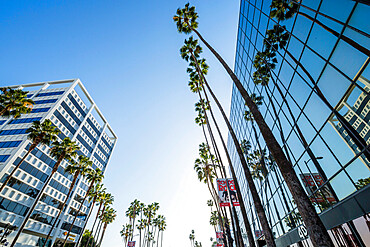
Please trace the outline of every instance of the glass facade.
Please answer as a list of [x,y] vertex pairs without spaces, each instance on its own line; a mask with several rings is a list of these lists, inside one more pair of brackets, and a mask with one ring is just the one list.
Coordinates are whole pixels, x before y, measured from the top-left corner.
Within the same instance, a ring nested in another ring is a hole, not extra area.
[[[271,0],[241,0],[239,23],[235,62],[235,73],[249,93],[263,97],[260,110],[294,168],[318,213],[323,213],[322,219],[329,215],[330,210],[337,210],[336,204],[344,205],[350,198],[365,192],[370,175],[370,154],[366,152],[370,143],[370,116],[369,112],[370,72],[368,47],[370,47],[370,27],[367,20],[370,12],[370,6],[359,2],[346,0],[331,1],[327,0],[303,0],[298,4],[298,11],[292,18],[282,21],[270,17],[271,7]],[[248,109],[236,87],[234,85],[231,104],[230,120],[240,142],[244,140],[249,141],[252,147],[247,155],[251,171],[255,176],[255,182],[275,237],[281,239],[302,224],[300,217],[287,186],[271,156],[255,123],[245,120],[245,113]],[[263,85],[254,83],[253,76],[256,71],[254,65],[255,55],[265,49],[264,41],[267,31],[277,25],[283,27],[290,36],[285,48],[276,50],[276,67],[272,68],[269,81]],[[339,246],[353,244],[360,246],[365,243],[370,245],[369,229],[366,225],[369,221],[367,208],[362,208],[355,217],[347,217],[338,224],[329,228],[334,243]],[[230,137],[228,146],[237,174],[247,208],[249,219],[257,240],[257,234],[261,229],[234,144]],[[257,164],[264,163],[268,174],[263,173]],[[370,205],[370,198],[365,201]]]

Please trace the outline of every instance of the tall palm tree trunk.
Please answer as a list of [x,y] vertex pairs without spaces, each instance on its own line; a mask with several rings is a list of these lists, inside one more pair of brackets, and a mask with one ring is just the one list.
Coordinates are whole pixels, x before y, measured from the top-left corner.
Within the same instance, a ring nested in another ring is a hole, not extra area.
[[85,196],[84,197],[82,201],[74,218],[69,229],[63,244],[63,247],[65,247],[67,240],[74,225],[75,221],[76,220],[78,215],[80,212],[84,202],[85,202],[86,199],[89,193],[92,188],[95,181],[93,180],[92,180],[88,189]]
[[[307,228],[308,233],[310,236],[312,241],[315,246],[334,246],[327,231],[321,220],[317,214],[302,186],[293,168],[287,159],[282,149],[264,119],[258,108],[249,95],[237,77],[223,59],[204,39],[195,29],[192,29],[216,57],[220,62],[228,73],[245,101],[253,116],[263,136],[265,141],[279,168],[295,201]],[[275,246],[271,229],[265,229],[269,232],[265,232],[268,236],[265,235],[268,245]],[[233,137],[235,145],[240,156],[242,156],[242,151],[239,146],[235,141],[237,141],[235,134],[231,137]],[[242,164],[246,173],[250,174],[247,166],[244,157],[243,158]],[[257,206],[262,208],[262,204]],[[267,224],[267,219],[263,221]],[[231,127],[230,122],[228,127]],[[210,87],[206,84],[208,89]],[[259,196],[257,194],[253,196]],[[263,217],[264,214],[260,216]]]
[[4,109],[0,111],[0,116],[1,116],[7,111],[11,108],[9,107],[5,107]]
[[[233,129],[221,105],[211,89],[203,73],[202,73],[197,61],[193,54],[192,55],[194,60],[197,67],[198,72],[200,72],[203,81],[212,97],[219,109],[223,117],[233,141],[241,162],[245,175],[254,203],[255,209],[256,207],[257,214],[260,220],[266,240],[267,246],[275,247],[274,238],[270,227],[263,207],[256,188],[252,177],[240,146],[239,142]],[[262,116],[253,100],[247,95],[250,101],[251,101],[255,108],[254,110],[258,112],[262,119]]]
[[[93,234],[94,228],[99,215],[100,210],[102,205],[101,201],[99,205],[99,206],[94,222],[92,227],[91,234],[92,237],[95,241]],[[89,241],[90,243],[90,237],[87,242],[86,247],[88,247]]]
[[[223,167],[222,161],[214,136],[207,113],[207,112],[203,104],[202,103],[202,108],[204,112],[205,120],[206,118],[206,123],[209,133],[213,148],[214,148],[215,154],[218,160],[222,167]],[[233,231],[236,236],[236,242],[237,246],[244,246],[243,240],[239,237],[237,236],[241,236],[241,232],[240,227],[238,220],[231,220]],[[214,187],[213,183],[212,182],[212,187],[215,194],[216,198],[218,198],[217,193]],[[201,103],[203,99],[201,94],[199,90],[198,89],[198,93]],[[205,133],[203,127],[203,132],[205,136],[208,148],[209,147],[210,147]],[[226,173],[222,174],[222,170],[219,166],[220,172],[225,178],[226,180]],[[231,209],[229,208],[230,217],[232,218],[233,216]],[[210,105],[207,97],[207,101],[209,109],[210,109]],[[227,215],[224,211],[224,215],[227,220]],[[218,205],[216,202],[216,209]],[[233,205],[230,206],[233,207]],[[228,189],[229,191],[229,186]]]
[[[85,221],[83,229],[84,228],[85,228],[86,225],[90,217],[94,207],[96,201],[96,197],[94,197],[91,208]],[[83,235],[84,234],[80,234],[75,246],[78,247]],[[90,233],[90,236],[92,236],[92,233]],[[90,239],[89,237],[88,240]]]
[[158,230],[157,243],[157,247],[159,247],[159,242],[161,230]]
[[[209,119],[205,110],[204,106],[203,105],[203,109],[205,113],[205,116],[210,135],[213,148],[215,150],[215,154],[219,164],[218,167],[220,170],[221,178],[223,178],[227,179],[226,173],[223,173],[221,167],[224,167],[222,161],[218,148],[217,144],[214,137],[211,126],[210,125]],[[231,208],[235,208],[233,204],[232,203],[230,207],[228,207],[231,220],[231,222],[236,241],[236,245],[239,246],[243,247],[244,246],[244,242],[243,241],[240,237],[241,237],[241,231],[238,219],[236,218],[233,221],[233,217],[236,217],[236,212],[234,215]],[[226,212],[225,207],[222,207],[224,215],[226,221],[228,221],[227,213]],[[212,185],[213,189],[216,196],[218,199],[217,193],[213,185],[212,183]],[[230,189],[228,186],[228,192],[230,195]],[[220,178],[217,176],[217,172],[216,174],[216,178]],[[223,225],[221,229],[224,229]],[[200,95],[201,101],[202,99]],[[208,141],[207,144],[209,146]],[[225,234],[224,230],[223,231]]]
[[97,246],[98,241],[100,236],[100,232],[103,224],[101,223],[103,223],[102,220],[99,220],[97,228],[96,242],[94,243],[94,247]]
[[[224,151],[226,155],[231,172],[232,177],[234,181],[235,186],[238,198],[239,198],[240,207],[248,239],[249,245],[251,247],[255,247],[255,244],[253,235],[246,211],[245,205],[244,202],[239,185],[230,156],[225,142],[216,120],[213,113],[210,103],[209,104],[209,109],[211,116],[212,119],[217,131],[223,147]],[[208,96],[205,90],[204,86],[202,86],[207,102],[209,102]],[[223,173],[226,175],[225,167],[223,165],[222,167]],[[201,77],[201,76],[198,71],[199,76]]]
[[133,218],[132,229],[131,242],[133,239],[133,238],[135,227],[135,220],[136,216]]
[[39,143],[40,142],[36,143],[32,143],[28,151],[27,152],[16,166],[9,175],[1,186],[0,189],[0,193],[8,183],[12,177],[13,177],[15,173],[19,168],[24,161],[27,157],[36,147]]
[[42,246],[43,247],[45,246],[55,226],[59,219],[62,212],[63,211],[66,204],[75,185],[78,175],[79,177],[79,172],[77,171],[74,176],[73,180],[71,184],[67,195],[65,200],[64,201],[58,214],[53,223],[52,227],[50,229],[46,238],[46,240]]
[[18,231],[11,244],[10,247],[14,247],[24,228],[32,213],[36,207],[44,191],[49,184],[53,176],[57,170],[61,162],[64,158],[65,157],[63,157],[59,159],[54,166],[51,173],[38,194],[33,204],[30,209],[29,209],[27,214],[23,220],[22,224],[21,225],[18,229]]
[[102,241],[107,227],[107,223],[104,223],[102,235],[99,242],[98,246],[101,246]]
[[161,247],[162,247],[163,239],[163,230],[161,233]]

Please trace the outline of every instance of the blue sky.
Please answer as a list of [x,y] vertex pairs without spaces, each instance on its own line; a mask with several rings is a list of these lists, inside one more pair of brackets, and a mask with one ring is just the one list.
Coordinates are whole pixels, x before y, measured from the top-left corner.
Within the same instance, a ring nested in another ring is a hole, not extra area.
[[[164,247],[188,246],[188,235],[193,228],[197,238],[207,247],[213,232],[208,223],[210,211],[205,202],[209,199],[205,185],[198,182],[193,167],[199,143],[203,141],[201,129],[194,124],[196,96],[191,94],[187,86],[186,64],[179,56],[179,50],[186,36],[177,32],[172,17],[176,9],[184,5],[185,1],[172,0],[146,1],[0,1],[0,64],[1,72],[0,85],[5,85],[74,78],[79,77],[119,137],[119,141],[107,170],[105,184],[115,197],[114,207],[119,211],[116,222],[109,226],[102,247],[123,245],[119,233],[122,224],[126,223],[125,212],[131,201],[138,199],[146,203],[157,201],[161,205],[160,213],[167,217],[168,229],[164,236]],[[200,0],[190,2],[196,6],[200,16],[199,30],[212,45],[216,48],[229,64],[233,66],[236,43],[239,1]],[[210,53],[205,50],[204,55],[210,65],[209,81],[213,84],[214,90],[227,110],[229,110],[231,91],[231,82],[224,71]]]

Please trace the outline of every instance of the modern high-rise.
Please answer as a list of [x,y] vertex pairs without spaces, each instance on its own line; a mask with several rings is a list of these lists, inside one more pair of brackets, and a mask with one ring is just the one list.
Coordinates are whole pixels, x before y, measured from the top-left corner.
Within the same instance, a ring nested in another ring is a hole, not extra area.
[[[370,27],[367,22],[370,7],[366,1],[357,1],[343,0],[291,1],[299,6],[298,11],[293,17],[282,21],[270,17],[272,0],[241,0],[234,71],[248,92],[263,96],[263,103],[259,108],[296,172],[336,246],[370,246],[370,172],[368,146],[370,142],[370,100],[370,71],[368,51],[370,47]],[[261,147],[267,150],[266,161],[268,174],[255,179],[257,188],[278,246],[287,246],[295,244],[306,246],[313,246],[302,230],[302,221],[290,192],[280,172],[269,153],[262,136],[259,132],[255,134],[251,122],[244,119],[244,114],[247,108],[235,85],[232,94],[230,120],[240,142],[247,139],[252,145],[251,153]],[[253,64],[257,52],[264,50],[264,39],[268,30],[272,29],[276,25],[281,25],[290,34],[286,50],[280,49],[276,51],[277,64],[267,85],[256,85],[253,80],[253,74],[256,70]],[[239,158],[233,143],[229,138],[228,146],[241,188],[255,240],[262,243],[264,238]],[[242,228],[245,228],[241,217],[239,216]],[[321,90],[322,95],[318,95],[317,87]]]
[[[33,121],[42,121],[49,118],[60,131],[59,139],[70,138],[78,144],[80,148],[77,154],[89,157],[93,164],[94,169],[98,168],[105,171],[117,141],[117,137],[105,118],[79,79],[35,83],[10,86],[28,91],[28,95],[35,103],[31,112],[16,119],[0,118],[0,182],[4,182],[6,177],[24,155],[28,149],[30,142],[27,138],[26,130],[30,127]],[[7,238],[11,241],[27,212],[34,202],[35,198],[49,175],[56,161],[50,155],[50,147],[39,145],[24,161],[9,184],[5,187],[0,196],[0,227],[2,228],[9,224],[11,228],[16,230]],[[67,161],[63,161],[46,190],[21,235],[16,246],[39,246],[48,233],[55,218],[58,213],[65,198],[72,180],[72,175],[65,172],[64,168],[68,165]],[[52,243],[63,240],[86,192],[89,184],[85,178],[79,177],[71,198],[61,219],[52,235]],[[89,202],[85,202],[69,237],[68,242],[76,242],[85,227],[85,220],[91,206]]]

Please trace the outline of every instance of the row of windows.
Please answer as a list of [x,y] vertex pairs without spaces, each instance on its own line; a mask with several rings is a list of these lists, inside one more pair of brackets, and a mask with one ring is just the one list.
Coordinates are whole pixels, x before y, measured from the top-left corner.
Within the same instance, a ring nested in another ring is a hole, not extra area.
[[109,144],[107,140],[103,137],[101,138],[102,140],[109,149],[111,151],[113,147],[113,144]]
[[43,213],[39,211],[34,211],[30,217],[30,218],[43,223],[50,225],[54,222],[55,217],[50,216]]
[[52,180],[49,184],[49,186],[50,186],[63,193],[66,195],[67,195],[67,194],[69,190],[69,189],[57,181],[53,179]]
[[109,155],[99,143],[98,146],[98,147],[100,150],[106,157],[108,160]]
[[11,148],[19,146],[19,144],[23,141],[6,141],[4,142],[0,142],[0,148]]
[[104,168],[106,164],[106,162],[104,161],[103,160],[95,151],[94,156],[100,163],[101,163]]
[[9,135],[13,135],[26,134],[27,129],[12,129],[8,130],[4,130],[0,132],[0,136]]
[[[32,154],[38,158],[46,164],[51,168],[53,168],[56,162],[36,147],[31,153]],[[72,175],[64,171],[63,167],[59,166],[58,168],[58,172],[65,177],[70,180],[72,180]],[[30,144],[28,144],[26,148],[27,151],[30,145]]]
[[77,136],[78,141],[80,141],[90,153],[94,150],[93,149],[83,138],[79,133]]
[[75,99],[70,93],[68,96],[69,99],[74,105],[83,117],[87,116],[86,115],[85,111],[84,111]]
[[5,162],[10,156],[11,155],[0,155],[0,162]]
[[[83,213],[80,211],[78,214],[77,218],[82,219],[80,220],[85,220],[87,215]],[[70,215],[75,216],[76,216],[78,211],[72,208],[70,208],[69,213]]]
[[72,118],[79,126],[81,123],[81,121],[70,108],[66,103],[66,102],[63,101],[61,104],[62,106],[65,110]]
[[41,117],[34,117],[36,118],[31,118],[17,119],[11,120],[9,124],[18,124],[27,123],[31,123],[35,121],[40,121],[41,119]]
[[50,108],[51,107],[47,108],[40,108],[32,109],[31,113],[38,113],[47,112]]
[[62,122],[65,127],[67,127],[68,130],[73,134],[75,134],[76,131],[64,117],[58,110],[55,110],[54,114],[60,122]]
[[82,126],[82,129],[86,135],[90,138],[92,142],[96,142],[97,140],[96,139],[85,126]]
[[95,125],[90,118],[87,118],[87,121],[92,128],[96,133],[99,137],[101,133]]
[[[82,232],[82,228],[74,225],[72,228],[71,232],[76,234],[80,234]],[[70,223],[64,222],[62,225],[61,229],[68,231],[70,229],[71,225]]]
[[54,207],[58,209],[61,209],[63,203],[60,201],[44,193],[41,198],[40,200],[45,203]]
[[[39,192],[37,189],[32,187],[13,177],[12,177],[7,184],[7,186],[8,186],[29,196],[33,198],[37,198],[36,197]],[[4,183],[8,176],[8,174],[6,174],[1,178],[0,182],[3,183]]]
[[7,211],[12,212],[18,215],[25,216],[26,216],[27,212],[29,209],[29,207],[22,205],[18,203],[14,202],[2,197],[0,197],[1,199],[0,204],[0,208]]
[[[20,164],[20,168],[24,171],[40,180],[40,181],[45,182],[48,176],[48,175],[38,169],[32,165],[27,162],[28,161],[23,161],[21,165]],[[13,164],[16,166],[20,162],[21,158],[17,157]]]
[[60,95],[64,93],[64,91],[59,91],[55,92],[51,92],[41,93],[36,96],[37,97],[51,96],[56,95]]
[[34,102],[35,105],[40,104],[54,103],[59,99],[49,99],[45,100],[41,100],[35,101]]

